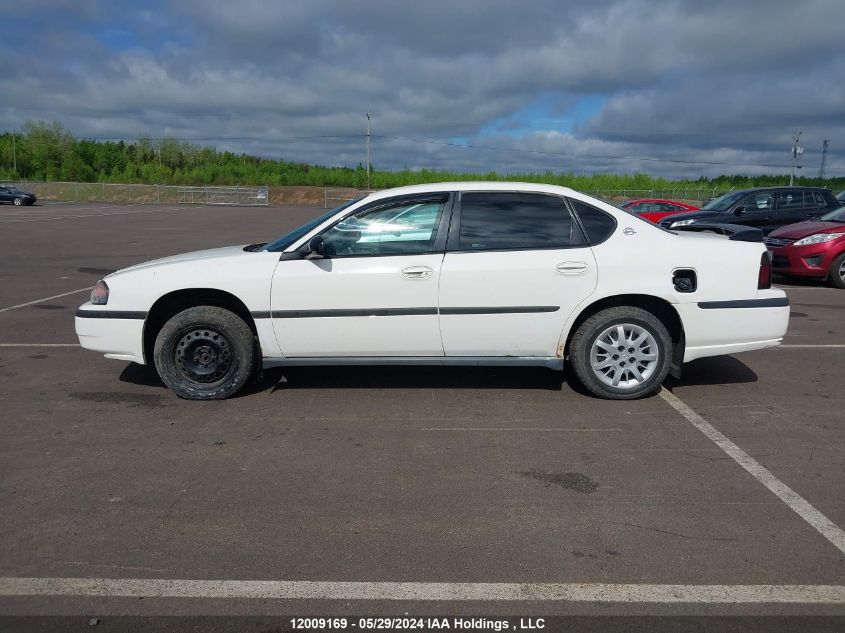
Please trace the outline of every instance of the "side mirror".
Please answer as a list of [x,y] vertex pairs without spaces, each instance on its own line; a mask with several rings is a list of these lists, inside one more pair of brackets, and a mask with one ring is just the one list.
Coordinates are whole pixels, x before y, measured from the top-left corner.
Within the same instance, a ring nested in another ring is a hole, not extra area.
[[322,235],[316,235],[309,240],[307,247],[307,251],[305,255],[305,259],[319,259],[325,257],[324,252],[324,241]]
[[740,216],[746,214],[748,211],[746,207],[745,206],[741,206],[736,208],[733,212],[735,216]]

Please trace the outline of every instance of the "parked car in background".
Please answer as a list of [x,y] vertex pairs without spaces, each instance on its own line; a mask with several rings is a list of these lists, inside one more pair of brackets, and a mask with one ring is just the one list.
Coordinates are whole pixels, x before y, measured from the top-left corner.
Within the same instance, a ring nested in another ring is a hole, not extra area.
[[845,290],[845,206],[827,214],[814,221],[805,221],[777,229],[771,232],[765,241],[767,247],[772,254],[773,271],[784,275],[826,279],[835,287]]
[[696,223],[729,223],[760,228],[765,236],[777,228],[805,220],[817,218],[840,207],[840,203],[829,189],[812,187],[769,187],[730,192],[706,204],[700,211],[673,215],[660,221],[660,225],[668,229],[672,229]]
[[0,185],[0,203],[10,202],[17,206],[26,205],[32,205],[37,199],[36,195],[33,193],[21,190],[14,186],[6,185]]
[[164,383],[184,398],[204,400],[225,398],[239,391],[260,367],[309,365],[535,365],[562,370],[565,360],[588,390],[603,398],[632,399],[655,393],[670,370],[678,376],[683,362],[779,345],[788,325],[789,309],[785,292],[771,287],[771,263],[759,232],[745,229],[730,236],[697,233],[694,229],[670,232],[627,212],[567,188],[527,183],[474,182],[431,184],[381,191],[333,210],[266,244],[226,247],[169,257],[118,271],[97,282],[89,301],[76,312],[75,328],[82,346],[116,359],[154,365]]
[[837,200],[841,203],[841,205],[845,206],[845,191],[840,191],[836,196]]
[[684,212],[697,211],[699,207],[672,200],[664,199],[639,199],[629,201],[622,205],[621,208],[636,214],[652,222],[658,222],[665,217],[675,214]]

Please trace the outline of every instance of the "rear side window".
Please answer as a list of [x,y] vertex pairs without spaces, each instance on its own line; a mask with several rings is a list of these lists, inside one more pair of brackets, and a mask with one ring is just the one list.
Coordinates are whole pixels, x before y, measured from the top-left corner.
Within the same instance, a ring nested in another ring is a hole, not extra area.
[[616,221],[613,217],[594,207],[578,200],[573,199],[569,199],[588,237],[590,244],[597,244],[603,242],[612,234],[616,227]]
[[801,191],[785,191],[780,193],[780,197],[779,208],[783,210],[799,209],[804,207],[804,193]]
[[461,195],[460,225],[457,249],[469,251],[480,250],[555,248],[583,245],[583,239],[565,206],[562,198],[541,194],[504,192],[500,193],[465,193]]

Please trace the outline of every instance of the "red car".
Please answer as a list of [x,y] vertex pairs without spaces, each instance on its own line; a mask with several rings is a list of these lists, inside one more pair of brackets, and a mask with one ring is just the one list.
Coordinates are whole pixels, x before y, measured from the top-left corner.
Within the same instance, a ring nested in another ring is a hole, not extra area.
[[845,290],[845,206],[826,214],[815,220],[796,223],[779,228],[771,232],[765,240],[766,245],[772,256],[773,272],[786,275],[827,279],[835,287]]
[[640,199],[638,200],[632,200],[622,205],[622,209],[629,211],[655,223],[667,216],[678,213],[693,211],[699,211],[698,207],[675,201],[666,199]]

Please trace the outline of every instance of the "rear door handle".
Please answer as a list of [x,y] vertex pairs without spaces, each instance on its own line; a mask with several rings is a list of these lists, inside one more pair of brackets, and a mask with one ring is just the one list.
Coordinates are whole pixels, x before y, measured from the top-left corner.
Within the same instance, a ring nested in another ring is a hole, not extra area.
[[433,273],[433,269],[428,266],[409,266],[402,269],[401,272],[402,276],[409,279],[425,279],[431,277]]
[[583,261],[566,261],[557,264],[555,268],[558,273],[572,275],[585,273],[588,268],[588,264]]

